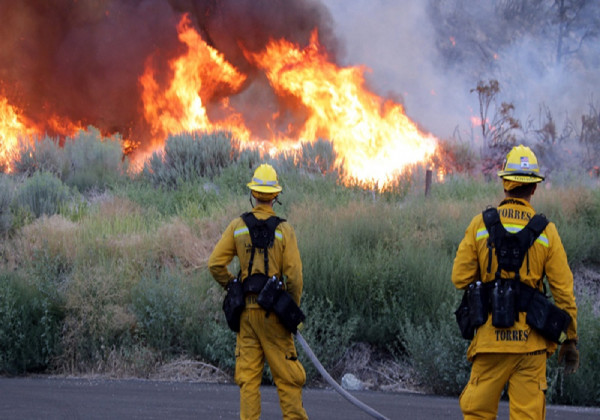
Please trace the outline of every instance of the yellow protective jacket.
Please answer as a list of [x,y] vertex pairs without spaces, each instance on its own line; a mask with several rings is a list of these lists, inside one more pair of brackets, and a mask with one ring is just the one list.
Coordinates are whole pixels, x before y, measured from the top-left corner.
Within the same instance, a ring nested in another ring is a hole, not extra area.
[[[251,274],[262,273],[272,276],[285,277],[286,290],[299,306],[303,287],[302,266],[295,233],[291,225],[284,221],[278,225],[275,234],[274,246],[268,250],[268,261],[269,273],[264,273],[264,257],[261,251],[257,249],[254,256],[253,265]],[[249,276],[248,269],[252,244],[248,229],[242,218],[238,217],[231,222],[216,245],[209,259],[208,267],[215,280],[224,287],[236,276],[228,270],[228,265],[236,255],[239,259],[242,281]],[[263,220],[276,215],[269,205],[257,205],[252,211],[256,218]]]
[[[573,289],[573,276],[568,264],[566,253],[554,223],[550,222],[540,236],[528,251],[520,271],[521,282],[542,291],[542,279],[546,274],[556,305],[570,314],[572,321],[567,332],[568,339],[577,339],[577,311]],[[545,339],[525,322],[526,313],[522,311],[512,328],[497,328],[491,325],[491,315],[485,324],[478,328],[467,352],[467,358],[472,361],[477,353],[527,353],[545,349],[551,355],[556,349],[556,344]],[[487,240],[489,236],[481,213],[472,219],[460,244],[455,258],[452,273],[452,281],[458,289],[464,289],[472,282],[480,279],[484,282],[493,281],[497,266],[497,259],[493,256],[491,270],[487,273],[488,255]],[[502,224],[507,228],[522,229],[536,212],[526,200],[512,198],[503,201],[498,208]],[[501,277],[511,277],[512,273],[503,272]]]

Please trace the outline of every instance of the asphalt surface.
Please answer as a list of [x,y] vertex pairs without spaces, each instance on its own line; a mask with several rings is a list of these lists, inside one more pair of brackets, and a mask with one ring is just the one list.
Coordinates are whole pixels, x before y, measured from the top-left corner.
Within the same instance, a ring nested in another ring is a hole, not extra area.
[[[109,419],[113,420],[128,419],[167,419],[171,420],[200,419],[207,420],[218,419],[239,420],[239,391],[236,385],[138,380],[117,380],[69,378],[26,377],[12,378],[0,377],[0,420],[30,420]],[[396,419],[462,419],[457,399],[409,393],[388,393],[363,391],[351,394],[391,420]],[[332,390],[304,389],[304,405],[311,420],[359,420],[372,418]],[[600,408],[549,406],[547,412],[547,420],[583,420],[600,419]],[[281,419],[276,388],[268,386],[261,388],[262,398],[262,420]],[[498,419],[508,419],[508,404],[501,401]]]

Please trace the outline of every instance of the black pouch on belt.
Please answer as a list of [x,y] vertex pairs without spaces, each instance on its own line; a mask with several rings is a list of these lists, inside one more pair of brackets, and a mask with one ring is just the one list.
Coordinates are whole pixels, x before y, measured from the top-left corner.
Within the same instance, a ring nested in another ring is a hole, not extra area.
[[286,291],[281,291],[273,306],[272,310],[278,317],[280,321],[287,330],[294,334],[296,334],[298,325],[306,319],[304,314],[292,298]]
[[223,302],[222,308],[224,312],[228,326],[233,332],[239,332],[240,328],[240,317],[242,312],[245,307],[244,295],[242,283],[239,279],[236,278],[230,282],[227,289],[227,293]]
[[463,338],[469,340],[473,339],[474,335],[475,328],[471,325],[471,318],[469,313],[468,296],[468,292],[469,291],[465,290],[460,304],[456,311],[454,312],[459,329]]
[[264,309],[269,313],[273,308],[274,304],[278,299],[283,287],[282,282],[274,276],[267,281],[265,285],[260,292],[257,298],[257,303]]
[[518,315],[517,306],[517,282],[513,279],[498,279],[495,280],[491,290],[492,322],[492,326],[499,328],[508,328],[513,326]]
[[488,303],[489,299],[486,286],[479,280],[469,284],[466,291],[468,298],[469,316],[471,324],[474,328],[477,328],[484,324],[488,320],[489,307]]
[[566,336],[565,333],[571,321],[570,315],[565,311],[559,308],[547,299],[543,293],[536,291],[530,301],[527,309],[526,322],[543,336],[549,340],[560,344]]

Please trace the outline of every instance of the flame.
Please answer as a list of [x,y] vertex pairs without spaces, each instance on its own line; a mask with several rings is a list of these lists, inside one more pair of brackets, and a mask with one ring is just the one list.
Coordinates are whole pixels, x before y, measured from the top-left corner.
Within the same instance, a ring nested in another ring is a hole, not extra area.
[[17,109],[9,104],[6,98],[0,96],[0,168],[5,167],[9,173],[11,170],[11,164],[18,149],[20,140],[27,136],[30,137],[34,134],[33,130],[27,129],[21,118]]
[[286,40],[272,41],[263,52],[255,53],[246,53],[253,62],[264,71],[274,90],[281,96],[285,95],[297,98],[308,111],[308,116],[299,135],[299,140],[311,142],[319,138],[330,139],[338,156],[338,164],[343,162],[350,177],[360,182],[381,185],[386,184],[399,172],[408,165],[427,160],[435,152],[437,143],[434,137],[423,134],[405,114],[402,105],[390,101],[386,101],[365,89],[364,68],[360,67],[341,68],[330,62],[327,53],[320,47],[316,29],[307,47],[302,49]]
[[203,41],[199,34],[191,27],[188,16],[184,15],[177,28],[180,40],[188,47],[188,53],[170,62],[170,67],[174,76],[166,89],[162,89],[156,81],[153,68],[149,63],[140,79],[145,119],[150,123],[154,146],[161,146],[168,134],[198,130],[211,132],[222,129],[230,131],[241,140],[249,140],[249,132],[244,126],[240,115],[231,108],[227,97],[219,102],[227,117],[221,121],[212,122],[207,115],[206,102],[215,97],[217,91],[224,88],[234,92],[240,89],[246,77],[224,59],[223,55]]
[[34,124],[23,117],[22,112],[17,108],[9,104],[5,97],[0,96],[0,168],[5,168],[8,173],[12,172],[12,165],[21,147],[27,143],[32,144],[36,138],[40,138],[45,132],[50,132],[62,137],[71,136],[80,130],[84,130],[83,125],[71,121],[67,118],[55,115],[51,115],[45,123],[44,128],[39,128]]

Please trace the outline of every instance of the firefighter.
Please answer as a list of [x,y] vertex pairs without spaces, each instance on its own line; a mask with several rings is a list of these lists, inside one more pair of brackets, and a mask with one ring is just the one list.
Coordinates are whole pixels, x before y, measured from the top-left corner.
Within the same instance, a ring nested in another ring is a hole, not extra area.
[[[257,302],[257,294],[255,289],[253,293],[245,293],[245,306],[241,313],[235,351],[235,380],[240,388],[240,419],[259,419],[261,413],[260,388],[265,360],[269,365],[278,393],[284,419],[308,419],[302,401],[302,389],[306,379],[305,371],[298,358],[292,333],[285,328],[275,313],[267,313]],[[209,269],[215,280],[225,288],[236,278],[228,269],[228,265],[236,255],[239,259],[240,269],[239,277],[243,285],[250,284],[249,279],[277,277],[285,280],[285,289],[299,307],[303,287],[302,266],[295,233],[291,225],[282,219],[278,219],[273,241],[266,253],[259,250],[252,250],[253,245],[248,226],[241,216],[231,222],[216,245],[209,259]],[[250,213],[258,220],[265,220],[276,217],[272,205],[283,188],[279,185],[276,170],[268,164],[262,164],[255,171],[252,179],[247,185],[256,203]]]
[[[458,400],[465,419],[495,419],[501,394],[507,382],[510,413],[510,417],[516,419],[545,419],[546,359],[556,351],[557,343],[548,340],[526,322],[526,313],[519,308],[513,324],[510,328],[493,327],[491,315],[476,330],[467,352],[467,358],[472,364],[470,378]],[[527,252],[525,259],[517,273],[522,283],[539,291],[542,287],[542,278],[546,276],[556,305],[570,315],[571,320],[559,352],[559,363],[564,363],[564,372],[568,374],[577,371],[579,364],[579,355],[577,347],[577,311],[573,288],[573,276],[568,264],[566,254],[555,225],[550,222]],[[529,147],[518,145],[507,154],[503,169],[497,175],[502,179],[505,197],[498,207],[501,223],[507,230],[520,231],[536,213],[530,202],[539,182],[543,181],[536,157]],[[452,281],[457,289],[465,289],[471,284],[480,280],[485,284],[494,280],[498,265],[497,257],[492,259],[487,239],[489,235],[481,213],[472,219],[457,250],[452,272]],[[507,274],[503,271],[497,270],[502,278]]]

